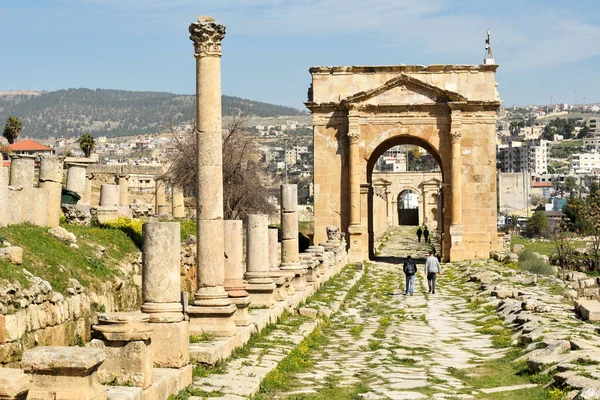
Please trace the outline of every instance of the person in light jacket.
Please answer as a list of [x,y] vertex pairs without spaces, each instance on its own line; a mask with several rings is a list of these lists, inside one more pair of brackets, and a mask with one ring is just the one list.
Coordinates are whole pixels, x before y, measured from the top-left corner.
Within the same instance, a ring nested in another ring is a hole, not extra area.
[[434,255],[434,251],[431,250],[426,260],[425,269],[425,274],[427,278],[429,289],[429,294],[435,294],[436,278],[439,273],[440,275],[440,264],[438,260]]

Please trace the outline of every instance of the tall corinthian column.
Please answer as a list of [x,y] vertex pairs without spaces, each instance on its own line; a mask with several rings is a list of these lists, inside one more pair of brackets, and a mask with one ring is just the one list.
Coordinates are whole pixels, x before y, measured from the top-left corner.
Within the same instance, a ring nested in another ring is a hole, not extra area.
[[461,149],[462,127],[462,114],[460,109],[456,109],[451,104],[451,116],[450,133],[452,161],[451,166],[451,215],[450,236],[451,240],[450,259],[454,261],[462,258],[462,239],[463,235],[462,214],[462,168]]
[[200,16],[197,22],[192,23],[189,28],[190,38],[194,43],[196,63],[196,118],[195,131],[197,146],[197,268],[198,289],[194,295],[194,306],[189,308],[190,322],[190,334],[208,332],[221,336],[233,336],[237,331],[232,317],[236,309],[229,299],[225,290],[223,200],[222,169],[221,79],[220,68],[221,42],[225,35],[225,26],[216,23],[212,17]]
[[349,161],[349,194],[350,216],[350,221],[348,229],[350,245],[348,257],[350,262],[358,262],[363,261],[365,255],[363,247],[361,217],[361,197],[360,160],[360,135],[359,116],[358,111],[350,109],[348,113],[348,129],[349,151],[348,159]]

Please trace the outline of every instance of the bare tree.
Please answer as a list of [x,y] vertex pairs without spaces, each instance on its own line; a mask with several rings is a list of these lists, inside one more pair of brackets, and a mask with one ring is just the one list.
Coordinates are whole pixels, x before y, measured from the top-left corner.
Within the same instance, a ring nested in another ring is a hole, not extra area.
[[[230,119],[223,133],[223,187],[224,215],[225,219],[240,219],[251,213],[260,213],[271,214],[275,212],[275,208],[268,201],[268,191],[264,184],[266,179],[265,171],[260,164],[261,156],[256,147],[253,138],[246,133],[245,128],[248,122],[248,116],[239,114]],[[171,165],[166,175],[177,185],[183,187],[186,194],[196,196],[196,173],[197,169],[196,160],[197,149],[196,142],[196,136],[193,131],[187,131],[180,137],[172,126],[171,128],[176,146],[176,150],[171,158]]]

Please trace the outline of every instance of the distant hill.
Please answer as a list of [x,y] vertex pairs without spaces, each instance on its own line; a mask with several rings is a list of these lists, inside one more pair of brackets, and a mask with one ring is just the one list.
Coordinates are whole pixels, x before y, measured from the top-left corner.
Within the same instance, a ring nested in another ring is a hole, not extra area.
[[[170,93],[96,89],[69,89],[50,92],[0,92],[0,122],[2,126],[10,114],[20,118],[24,125],[20,136],[36,138],[63,137],[67,127],[71,138],[88,132],[96,136],[114,137],[148,133],[156,133],[166,130],[171,122],[177,125],[189,122],[194,116],[194,108],[195,96],[174,94]],[[295,116],[306,115],[303,111],[294,108],[253,101],[235,97],[223,96],[222,107],[224,116],[233,115],[241,110],[247,114],[260,117]]]

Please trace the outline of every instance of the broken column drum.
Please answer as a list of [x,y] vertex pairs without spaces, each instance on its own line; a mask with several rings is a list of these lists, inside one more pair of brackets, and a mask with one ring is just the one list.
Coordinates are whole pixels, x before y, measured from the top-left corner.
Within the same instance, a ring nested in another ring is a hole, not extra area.
[[250,214],[247,218],[246,251],[246,269],[245,278],[247,282],[246,289],[250,295],[251,303],[254,306],[265,306],[270,307],[275,304],[273,293],[276,287],[270,275],[268,254],[269,250],[268,245],[268,216],[264,214]]
[[40,156],[39,183],[39,187],[48,191],[48,203],[46,217],[46,224],[51,227],[58,226],[60,222],[61,210],[62,181],[63,175],[63,158],[49,155]]
[[190,38],[194,43],[194,53],[196,61],[196,118],[195,131],[197,146],[197,239],[197,290],[194,295],[194,305],[188,309],[191,333],[209,332],[221,336],[233,336],[237,332],[232,318],[237,308],[232,304],[224,287],[225,274],[224,263],[224,243],[222,167],[221,76],[220,68],[221,42],[225,35],[225,26],[216,23],[212,17],[201,16],[189,26]]
[[128,196],[128,182],[129,176],[127,175],[119,175],[118,177],[119,193],[119,206],[125,207],[129,205]]
[[173,184],[172,189],[172,212],[173,218],[176,218],[180,219],[185,217],[184,194],[183,188],[180,187]]
[[227,239],[224,244],[225,258],[225,276],[224,287],[229,296],[231,301],[237,308],[233,317],[236,326],[247,326],[251,323],[247,308],[250,304],[250,299],[243,280],[244,275],[243,254],[243,223],[239,220],[226,220],[224,223],[224,234]]
[[294,272],[295,277],[292,283],[295,289],[301,291],[306,287],[306,282],[304,277],[306,270],[300,261],[299,256],[298,233],[298,218],[297,195],[297,185],[293,184],[285,184],[281,186],[281,229],[282,233],[281,250],[281,269]]
[[279,268],[280,262],[279,230],[276,228],[268,228],[269,256],[268,254],[269,262],[269,267],[270,275],[277,287],[275,294],[275,300],[280,301],[284,300],[289,295],[295,294],[293,287],[290,283],[296,275],[292,272],[288,271],[283,271]]
[[10,186],[22,187],[26,189],[33,188],[35,167],[35,156],[23,155],[11,155],[10,182]]
[[120,193],[120,189],[119,185],[103,184],[102,183],[100,193],[100,200],[99,205],[102,207],[116,207],[119,205]]
[[72,191],[76,193],[83,198],[85,194],[86,186],[86,174],[87,166],[83,164],[69,163],[67,166],[67,174],[66,189]]
[[143,303],[141,307],[142,312],[148,314],[149,322],[153,330],[151,335],[152,343],[153,362],[156,367],[167,368],[178,368],[189,364],[189,334],[188,323],[183,320],[183,309],[180,299],[180,251],[180,224],[176,222],[151,222],[143,224],[142,232],[142,293]]

